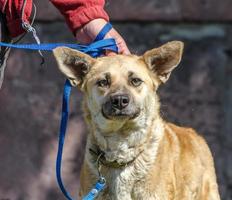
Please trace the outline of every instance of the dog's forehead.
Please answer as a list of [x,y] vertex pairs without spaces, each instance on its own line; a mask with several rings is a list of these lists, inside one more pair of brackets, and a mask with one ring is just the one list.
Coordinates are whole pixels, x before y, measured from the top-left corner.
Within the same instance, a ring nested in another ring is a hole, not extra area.
[[117,55],[115,56],[101,57],[97,59],[97,61],[93,68],[94,71],[99,73],[103,73],[107,71],[109,72],[113,72],[115,74],[120,74],[124,73],[133,72],[137,74],[143,74],[148,72],[146,65],[143,60],[139,57],[134,55]]

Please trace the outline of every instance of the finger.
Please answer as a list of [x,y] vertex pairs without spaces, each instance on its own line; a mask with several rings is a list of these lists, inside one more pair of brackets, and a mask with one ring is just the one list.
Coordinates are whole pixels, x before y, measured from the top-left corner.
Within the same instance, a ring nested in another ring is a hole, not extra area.
[[118,49],[118,53],[121,54],[129,55],[130,53],[130,52],[124,40],[120,34],[113,28],[114,29],[112,29],[106,34],[105,38],[113,38],[117,41],[116,42]]
[[130,55],[131,53],[127,47],[128,46],[124,46],[124,48],[122,48],[121,53],[125,55]]
[[114,56],[118,54],[114,52],[109,50],[106,50],[105,55],[108,56]]
[[121,54],[130,55],[131,54],[125,42],[121,37],[117,42],[118,50],[119,53]]

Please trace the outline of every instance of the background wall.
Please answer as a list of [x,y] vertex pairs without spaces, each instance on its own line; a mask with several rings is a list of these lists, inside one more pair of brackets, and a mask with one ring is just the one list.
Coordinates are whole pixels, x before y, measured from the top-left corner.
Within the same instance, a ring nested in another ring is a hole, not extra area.
[[[185,48],[183,60],[179,67],[173,72],[169,81],[159,91],[161,98],[162,106],[161,110],[164,118],[180,125],[193,127],[205,137],[213,153],[222,200],[232,200],[232,120],[232,23],[231,0],[224,0],[220,1],[214,0],[135,0],[111,0],[106,3],[106,8],[116,29],[123,35],[132,52],[138,54],[171,40],[181,40],[185,42]],[[51,53],[45,53],[46,61],[44,66],[39,66],[40,58],[36,52],[16,50],[12,52],[9,60],[4,83],[0,95],[0,199],[19,200],[31,200],[64,199],[57,186],[55,174],[55,163],[61,104],[62,88],[65,79],[58,71]],[[65,148],[63,166],[63,176],[65,184],[72,195],[76,197],[78,193],[78,184],[80,165],[82,161],[86,130],[81,116],[80,103],[82,97],[78,91],[74,90],[71,99],[71,111],[69,127]],[[35,1],[38,8],[36,26],[38,34],[43,42],[75,42],[62,17],[59,13],[48,1],[42,0]],[[33,41],[29,35],[22,42],[29,42]]]

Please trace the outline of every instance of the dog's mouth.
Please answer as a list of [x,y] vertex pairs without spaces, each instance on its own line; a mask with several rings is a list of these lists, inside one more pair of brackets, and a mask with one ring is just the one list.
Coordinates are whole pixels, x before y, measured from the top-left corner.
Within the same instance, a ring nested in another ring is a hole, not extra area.
[[140,113],[140,109],[131,110],[127,109],[123,110],[114,109],[114,108],[109,109],[105,109],[104,106],[103,106],[101,111],[103,116],[104,117],[109,120],[125,120],[127,119],[132,120],[138,117]]

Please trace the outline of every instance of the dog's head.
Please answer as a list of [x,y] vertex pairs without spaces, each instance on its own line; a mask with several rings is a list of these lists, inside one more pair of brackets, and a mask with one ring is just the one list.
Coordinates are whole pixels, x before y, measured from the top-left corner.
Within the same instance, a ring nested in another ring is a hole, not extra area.
[[84,94],[85,98],[85,105],[91,119],[97,127],[105,131],[115,131],[120,129],[128,122],[137,122],[141,123],[141,120],[147,119],[151,112],[155,112],[159,106],[156,90],[161,83],[165,83],[168,79],[172,70],[178,65],[181,59],[183,48],[183,43],[178,41],[174,41],[146,52],[143,56],[128,55],[119,55],[108,57],[100,57],[95,59],[81,52],[64,47],[59,47],[54,50],[54,54],[58,63],[59,68],[67,77],[73,86],[77,86]]

